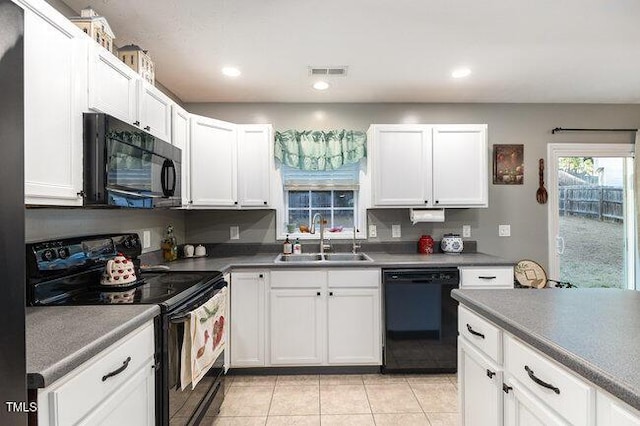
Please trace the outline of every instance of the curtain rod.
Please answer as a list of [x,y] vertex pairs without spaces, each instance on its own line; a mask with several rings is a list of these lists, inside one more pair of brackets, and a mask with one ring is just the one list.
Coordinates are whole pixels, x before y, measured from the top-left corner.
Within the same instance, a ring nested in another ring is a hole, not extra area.
[[552,134],[559,132],[637,132],[639,129],[598,129],[576,128],[565,128],[557,127],[552,130]]

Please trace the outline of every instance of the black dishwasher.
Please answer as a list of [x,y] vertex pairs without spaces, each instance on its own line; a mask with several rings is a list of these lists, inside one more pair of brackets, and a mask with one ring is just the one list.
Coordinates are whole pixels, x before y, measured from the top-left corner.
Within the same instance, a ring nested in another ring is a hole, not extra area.
[[383,373],[454,373],[457,369],[457,303],[451,296],[451,290],[459,287],[459,272],[457,268],[402,269],[383,269],[383,276],[385,331]]

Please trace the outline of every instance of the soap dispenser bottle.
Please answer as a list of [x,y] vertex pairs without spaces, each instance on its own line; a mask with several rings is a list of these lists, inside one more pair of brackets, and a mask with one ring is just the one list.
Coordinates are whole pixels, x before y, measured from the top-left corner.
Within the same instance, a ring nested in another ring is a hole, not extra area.
[[293,245],[293,254],[302,254],[302,246],[298,238],[297,237]]
[[177,251],[177,243],[176,238],[173,232],[174,232],[173,226],[169,225],[166,230],[165,238],[163,240],[161,245],[163,256],[164,261],[168,261],[167,262],[176,260],[178,258]]
[[292,245],[289,239],[289,235],[287,233],[286,239],[283,245],[283,253],[284,255],[288,255],[292,254]]

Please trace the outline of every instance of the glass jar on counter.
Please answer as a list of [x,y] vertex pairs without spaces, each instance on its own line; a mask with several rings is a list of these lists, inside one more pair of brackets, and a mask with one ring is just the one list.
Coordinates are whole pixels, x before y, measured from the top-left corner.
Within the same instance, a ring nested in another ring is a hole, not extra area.
[[418,252],[422,254],[432,254],[434,251],[434,242],[433,238],[429,235],[422,235],[419,240],[418,243]]

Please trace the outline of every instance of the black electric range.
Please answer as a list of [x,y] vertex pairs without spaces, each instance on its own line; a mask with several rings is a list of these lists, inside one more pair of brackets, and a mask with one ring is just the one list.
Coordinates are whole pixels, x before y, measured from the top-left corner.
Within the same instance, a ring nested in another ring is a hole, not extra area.
[[[27,304],[33,306],[155,304],[161,308],[161,315],[155,319],[156,351],[156,423],[160,425],[197,425],[203,417],[217,414],[224,395],[224,351],[218,358],[211,369],[193,390],[190,385],[184,391],[176,380],[179,375],[179,361],[185,322],[191,312],[213,297],[227,285],[221,272],[213,271],[205,272],[145,271],[140,262],[141,242],[137,233],[83,236],[30,243],[26,244],[27,272]],[[107,262],[120,254],[129,258],[134,265],[137,281],[123,285],[101,285],[100,280]],[[183,404],[188,399],[190,404]]]

